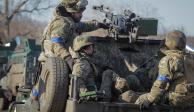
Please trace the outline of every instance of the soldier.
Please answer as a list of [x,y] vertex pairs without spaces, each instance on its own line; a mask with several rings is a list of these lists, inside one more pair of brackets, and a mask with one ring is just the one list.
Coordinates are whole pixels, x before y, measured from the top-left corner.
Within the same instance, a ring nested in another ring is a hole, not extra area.
[[159,64],[159,73],[157,78],[152,87],[150,92],[142,95],[137,99],[135,103],[140,105],[144,107],[148,107],[152,104],[155,103],[159,103],[168,102],[170,105],[183,107],[188,106],[193,103],[194,100],[192,99],[193,95],[192,93],[193,91],[192,89],[188,89],[193,87],[193,84],[189,84],[186,72],[186,68],[184,64],[185,60],[185,54],[184,52],[186,44],[186,38],[184,33],[180,31],[176,30],[172,31],[167,34],[165,40],[165,44],[167,49],[162,51],[165,55],[160,61]]
[[[127,90],[127,85],[126,80],[118,76],[116,73],[109,69],[102,71],[98,68],[101,68],[97,66],[92,62],[91,58],[94,52],[94,45],[91,39],[93,37],[81,35],[83,36],[80,36],[76,37],[73,43],[73,51],[71,51],[72,57],[73,57],[75,61],[75,65],[74,63],[72,74],[78,76],[78,89],[79,93],[83,92],[92,91],[90,90],[89,90],[88,86],[93,85],[97,87],[98,88],[100,88],[99,91],[104,93],[103,98],[110,100],[113,98],[112,93],[113,89],[112,88],[113,84],[114,86],[113,88],[119,93],[121,93],[125,91],[126,88]],[[101,81],[97,79],[102,79],[101,83],[99,82]]]
[[[81,33],[87,31],[91,31],[96,29],[99,28],[105,27],[106,26],[101,23],[99,23],[95,21],[93,22],[89,22],[85,23],[81,22],[80,21],[82,17],[82,14],[86,8],[88,1],[86,0],[62,0],[60,4],[56,7],[56,9],[54,13],[54,18],[46,28],[44,32],[42,42],[43,52],[40,54],[39,59],[40,62],[44,62],[48,57],[59,57],[65,60],[67,63],[70,69],[72,69],[73,64],[73,60],[70,54],[69,53],[68,49],[72,44],[74,38]],[[32,92],[32,96],[36,96],[35,97],[34,99],[38,99],[37,98],[40,93],[38,91],[38,83],[37,83]]]
[[48,57],[60,57],[64,59],[67,63],[72,70],[72,59],[68,51],[69,46],[71,46],[74,38],[79,34],[83,32],[90,31],[94,30],[100,27],[103,27],[103,24],[96,22],[89,22],[85,23],[81,22],[80,21],[82,17],[82,14],[86,8],[88,1],[86,0],[62,0],[60,4],[57,7],[54,13],[54,17],[52,21],[50,23],[45,30],[43,37],[42,44],[43,48],[43,52],[41,54],[39,58],[40,61],[46,61],[44,60]]

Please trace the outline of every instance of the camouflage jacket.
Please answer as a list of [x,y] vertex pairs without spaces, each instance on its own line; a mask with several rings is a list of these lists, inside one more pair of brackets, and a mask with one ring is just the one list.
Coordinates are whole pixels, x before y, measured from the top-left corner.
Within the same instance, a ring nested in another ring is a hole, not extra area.
[[43,35],[42,44],[45,56],[48,57],[58,57],[65,58],[70,55],[68,51],[69,46],[71,46],[73,42],[73,39],[78,35],[78,29],[80,34],[80,32],[85,32],[94,30],[98,28],[96,24],[97,23],[89,22],[83,22],[75,23],[71,17],[67,16],[61,16],[60,14],[56,13],[54,13],[54,17],[50,23],[46,28]]
[[98,75],[98,71],[96,67],[92,62],[91,60],[90,62],[90,57],[83,53],[79,53],[76,59],[75,58],[73,69],[72,74],[78,76],[78,86],[79,86],[78,88],[83,90],[83,88],[87,90],[87,86],[90,85],[96,85],[96,79]]
[[151,89],[151,91],[148,95],[148,98],[150,102],[152,102],[156,101],[161,100],[161,99],[165,94],[166,93],[177,93],[177,98],[179,94],[184,94],[186,93],[185,84],[186,78],[184,72],[184,53],[183,51],[173,50],[166,50],[164,53],[167,55],[161,59],[159,63],[159,72],[158,77],[154,83]]

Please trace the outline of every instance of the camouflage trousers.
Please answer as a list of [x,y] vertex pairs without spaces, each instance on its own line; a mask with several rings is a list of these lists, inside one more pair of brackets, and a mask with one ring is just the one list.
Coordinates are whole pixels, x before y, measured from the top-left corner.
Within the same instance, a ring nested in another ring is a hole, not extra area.
[[129,90],[119,95],[118,100],[120,102],[134,103],[135,103],[135,102],[141,94],[144,94],[142,93],[135,92],[131,90]]
[[194,104],[194,93],[180,94],[182,93],[180,93],[171,92],[166,95],[167,96],[166,99],[169,103],[171,105],[177,107],[184,107],[182,108],[193,106]]
[[[157,99],[155,103],[158,104],[165,104],[170,105],[174,107],[178,107],[178,109],[179,109],[183,108],[182,109],[193,106],[194,104],[194,93],[182,94],[180,93],[171,92],[164,94],[162,98],[161,96],[159,99]],[[142,92],[135,92],[131,90],[129,90],[125,92],[121,94],[120,93],[118,100],[122,102],[133,103],[137,100],[140,95],[145,94]]]

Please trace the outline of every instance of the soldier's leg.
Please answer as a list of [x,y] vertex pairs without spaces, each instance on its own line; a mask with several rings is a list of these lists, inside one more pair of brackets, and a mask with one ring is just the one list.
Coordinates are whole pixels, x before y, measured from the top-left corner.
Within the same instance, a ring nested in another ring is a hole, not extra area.
[[116,94],[117,97],[117,95],[122,93],[127,90],[128,90],[128,86],[127,82],[124,78],[118,77],[120,76],[113,71],[111,70],[107,70],[103,72],[102,77],[102,81],[100,91],[102,92],[104,91],[106,99],[107,98],[112,98],[113,94],[112,93],[114,89],[114,93]]
[[120,95],[119,96],[118,100],[121,102],[135,103],[135,102],[138,98],[140,95],[140,93],[135,92],[131,90],[129,90],[125,92]]
[[39,90],[40,86],[39,88],[40,79],[39,77],[39,80],[32,89],[30,96],[32,100],[38,100],[38,98],[40,94],[40,88]]
[[39,100],[40,94],[41,94],[39,84],[40,86],[40,77],[39,79],[35,85],[34,85],[30,94],[29,100],[28,98],[26,102],[25,105],[26,103],[25,108],[30,112],[38,112],[38,111],[40,108]]
[[113,73],[112,70],[107,70],[103,72],[102,75],[102,81],[100,89],[101,90],[99,91],[104,93],[103,97],[109,99],[111,99],[112,95],[111,91],[112,92],[113,77]]
[[137,91],[141,91],[143,87],[142,87],[139,79],[136,75],[132,74],[130,75],[128,75],[126,79],[130,90]]

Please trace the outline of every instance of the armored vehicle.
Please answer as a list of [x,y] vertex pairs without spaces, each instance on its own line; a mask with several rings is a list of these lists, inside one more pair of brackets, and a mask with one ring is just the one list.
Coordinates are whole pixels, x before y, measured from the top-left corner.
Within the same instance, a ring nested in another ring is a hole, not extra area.
[[9,43],[9,46],[5,47],[4,47],[0,50],[1,54],[1,56],[5,58],[7,60],[6,67],[7,68],[6,72],[7,72],[5,77],[1,80],[2,84],[3,87],[4,85],[6,89],[10,89],[15,97],[16,95],[17,97],[18,88],[21,87],[28,88],[32,87],[33,83],[33,78],[37,68],[37,57],[39,56],[41,49],[40,45],[37,45],[36,41],[33,39],[23,39],[17,38],[16,41]]
[[[108,30],[104,30],[100,29],[96,31],[86,33],[89,35],[95,36],[94,42],[96,51],[92,58],[94,62],[102,67],[110,67],[117,73],[121,76],[127,79],[129,78],[130,74],[136,73],[140,68],[149,78],[149,74],[152,74],[154,78],[150,82],[154,81],[157,76],[157,64],[161,57],[158,51],[163,42],[163,38],[155,35],[157,35],[157,19],[149,18],[140,18],[135,16],[135,14],[127,10],[124,15],[114,15],[113,13],[107,12],[105,14],[108,20],[103,22],[110,28]],[[74,77],[71,75],[71,71],[68,67],[65,61],[57,57],[47,58],[47,60],[42,63],[36,75],[37,79],[39,79],[39,89],[40,95],[37,101],[33,101],[29,99],[29,95],[23,94],[21,95],[20,99],[15,102],[10,107],[10,111],[15,110],[19,112],[61,112],[116,112],[139,112],[143,111],[148,112],[162,112],[175,111],[172,107],[165,105],[154,106],[148,109],[144,109],[137,105],[129,103],[123,102],[117,102],[99,101],[97,91],[90,91],[80,96],[76,90],[77,81],[78,77]],[[93,8],[104,12],[104,6],[96,6]],[[146,89],[143,91],[148,91],[151,85],[150,83],[142,85]],[[148,78],[144,77],[143,78],[142,83]],[[80,101],[80,97],[84,98]],[[143,75],[139,75],[140,78]],[[127,83],[133,83],[132,81]]]

